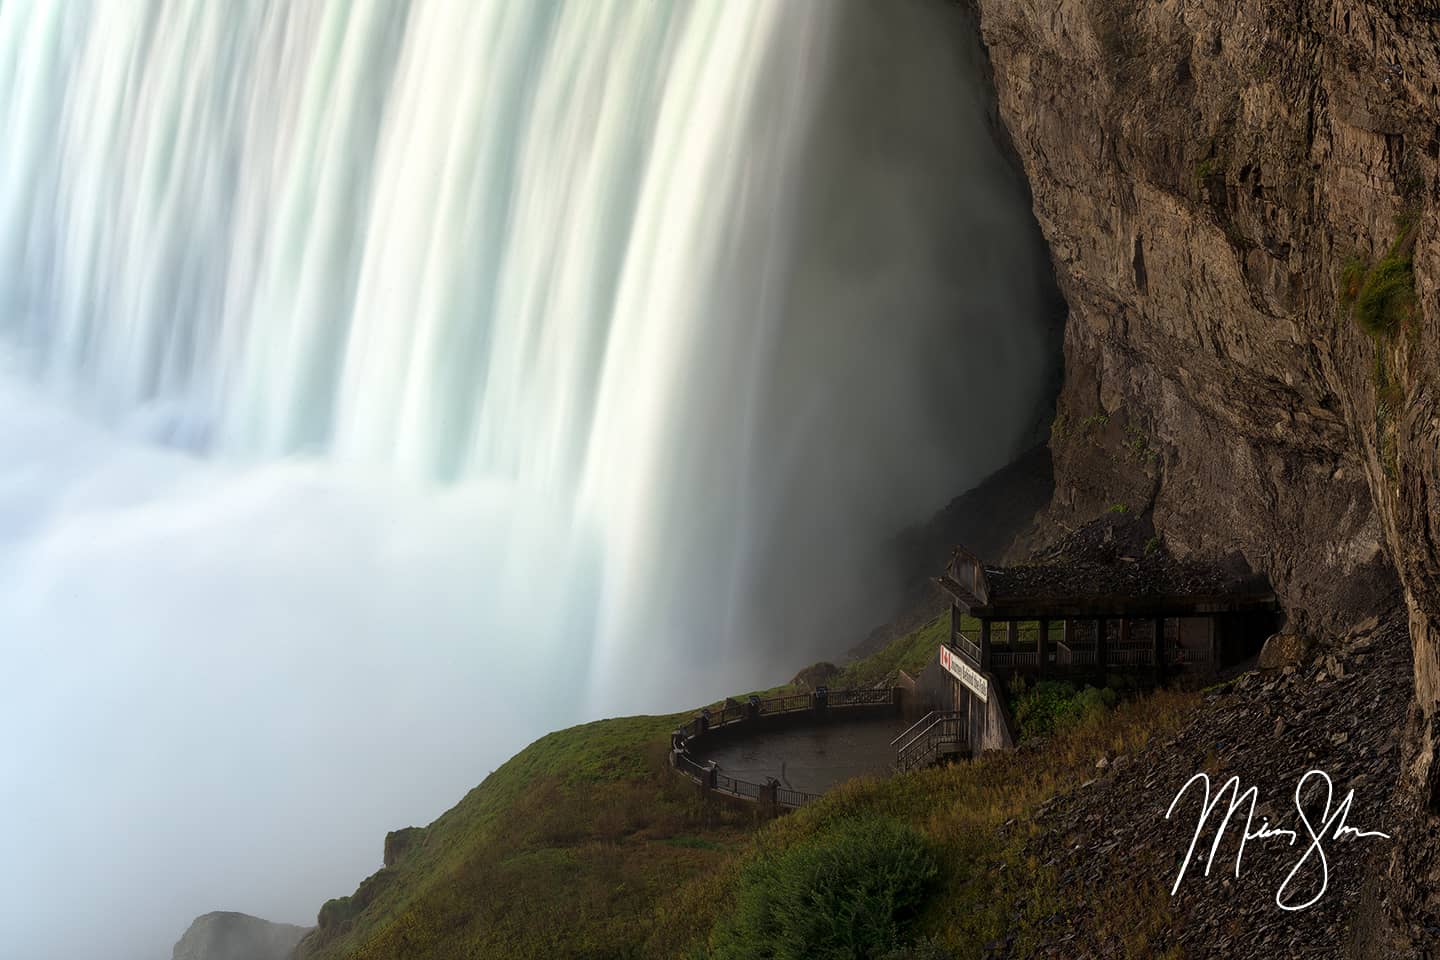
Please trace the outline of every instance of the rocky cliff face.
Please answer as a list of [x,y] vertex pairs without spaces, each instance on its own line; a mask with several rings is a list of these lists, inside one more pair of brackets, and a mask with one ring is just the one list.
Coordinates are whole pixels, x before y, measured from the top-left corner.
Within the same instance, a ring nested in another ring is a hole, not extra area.
[[[1239,554],[1273,581],[1295,628],[1324,635],[1369,612],[1394,569],[1404,587],[1415,654],[1416,691],[1404,779],[1416,830],[1432,834],[1440,801],[1440,494],[1440,231],[1436,200],[1440,145],[1440,4],[1422,0],[975,0],[992,63],[1000,113],[1033,189],[1034,207],[1071,312],[1065,335],[1066,373],[1052,439],[1057,490],[1051,517],[1063,526],[1109,510],[1152,511],[1155,525],[1175,554]],[[1440,890],[1430,853],[1398,861],[1394,869],[1419,890]],[[1417,893],[1396,933],[1420,935],[1432,905]]]
[[273,923],[245,914],[230,912],[214,912],[197,918],[174,948],[172,960],[287,960],[308,929],[300,926]]

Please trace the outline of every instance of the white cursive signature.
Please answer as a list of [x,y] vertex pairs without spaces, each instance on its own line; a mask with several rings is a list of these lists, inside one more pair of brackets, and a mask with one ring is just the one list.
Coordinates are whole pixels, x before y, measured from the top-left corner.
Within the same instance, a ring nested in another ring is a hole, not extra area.
[[[1334,790],[1331,778],[1323,771],[1314,768],[1301,777],[1295,788],[1295,807],[1310,843],[1277,890],[1274,902],[1283,910],[1294,911],[1304,910],[1320,900],[1328,888],[1329,867],[1323,844],[1325,838],[1390,838],[1389,834],[1378,831],[1365,831],[1349,826],[1347,822],[1354,797],[1354,789],[1349,791],[1332,812]],[[1268,818],[1263,818],[1258,828],[1253,826],[1258,792],[1254,786],[1242,791],[1239,776],[1231,776],[1211,798],[1211,781],[1209,775],[1203,772],[1195,775],[1182,786],[1167,810],[1165,818],[1169,820],[1177,805],[1194,784],[1201,783],[1204,791],[1201,812],[1187,852],[1171,891],[1172,897],[1177,893],[1191,862],[1197,845],[1210,817],[1229,790],[1230,802],[1215,834],[1203,873],[1207,877],[1232,816],[1249,800],[1249,806],[1235,859],[1234,874],[1238,879],[1246,842],[1284,836],[1292,847],[1300,837],[1297,831],[1270,826]],[[1309,899],[1299,904],[1292,903],[1291,887],[1297,875],[1312,856],[1318,856],[1321,878],[1319,890]],[[1325,798],[1318,830],[1308,817],[1301,801],[1305,786],[1313,778],[1320,778],[1324,784]]]

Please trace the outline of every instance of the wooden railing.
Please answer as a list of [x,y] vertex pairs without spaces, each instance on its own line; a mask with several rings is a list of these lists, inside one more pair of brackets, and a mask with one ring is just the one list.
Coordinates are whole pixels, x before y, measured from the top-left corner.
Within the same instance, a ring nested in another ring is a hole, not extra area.
[[981,650],[979,645],[962,632],[956,631],[954,646],[971,662],[972,666],[979,668],[981,661]]
[[1055,645],[1055,663],[1060,667],[1075,666],[1093,666],[1096,662],[1096,652],[1093,648],[1089,649],[1072,647],[1059,640]]
[[1039,656],[1038,651],[1018,651],[992,646],[991,653],[991,667],[997,669],[1036,669],[1039,664]]

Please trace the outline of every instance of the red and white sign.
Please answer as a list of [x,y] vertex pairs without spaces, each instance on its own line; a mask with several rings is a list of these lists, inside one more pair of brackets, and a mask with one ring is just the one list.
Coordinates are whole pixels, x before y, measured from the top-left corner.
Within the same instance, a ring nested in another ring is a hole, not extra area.
[[988,702],[988,680],[965,661],[963,656],[943,643],[940,647],[940,661],[942,668],[960,681],[983,701]]

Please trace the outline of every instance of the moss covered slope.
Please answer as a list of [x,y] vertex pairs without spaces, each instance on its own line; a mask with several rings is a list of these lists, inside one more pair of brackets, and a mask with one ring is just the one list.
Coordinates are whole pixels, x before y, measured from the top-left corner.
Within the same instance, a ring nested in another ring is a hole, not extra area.
[[[300,957],[363,958],[672,957],[734,954],[722,941],[737,921],[737,890],[755,874],[756,864],[786,851],[822,850],[857,817],[886,817],[920,834],[939,868],[922,909],[905,922],[904,938],[936,935],[949,948],[968,952],[995,935],[1018,901],[1044,906],[1043,872],[997,869],[1018,856],[1013,830],[1002,842],[993,828],[1085,778],[1100,751],[1129,751],[1156,732],[1174,727],[1190,700],[1165,693],[1120,707],[1056,738],[1042,751],[994,755],[969,763],[889,779],[854,781],[795,814],[764,824],[750,812],[702,802],[693,787],[666,766],[667,738],[680,716],[609,719],[550,734],[520,752],[414,839],[393,863],[366,880],[353,896],[325,904],[321,928],[302,945]],[[944,631],[944,619],[931,622],[843,672],[846,683],[872,682],[898,669],[918,670]]]

